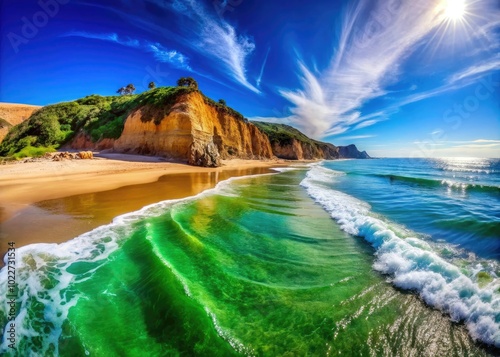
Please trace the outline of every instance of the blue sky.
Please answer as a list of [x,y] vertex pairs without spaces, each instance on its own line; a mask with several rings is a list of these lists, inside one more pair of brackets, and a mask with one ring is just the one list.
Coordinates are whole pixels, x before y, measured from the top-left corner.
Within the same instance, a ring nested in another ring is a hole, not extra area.
[[312,137],[340,145],[353,143],[373,156],[409,157],[469,156],[500,157],[500,7],[498,0],[404,0],[318,1],[186,0],[20,0],[1,2],[0,101],[42,105],[76,99],[90,94],[113,95],[119,87],[133,82],[140,93],[151,80],[158,85],[174,85],[180,76],[193,76],[205,94],[217,100],[221,98],[249,118],[293,125]]

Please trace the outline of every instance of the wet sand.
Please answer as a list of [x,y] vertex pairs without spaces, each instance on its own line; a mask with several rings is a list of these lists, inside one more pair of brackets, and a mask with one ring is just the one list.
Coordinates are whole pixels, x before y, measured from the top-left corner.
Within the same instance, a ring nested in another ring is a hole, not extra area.
[[194,167],[182,164],[164,162],[157,158],[146,158],[149,162],[139,161],[142,157],[133,156],[127,157],[120,156],[106,159],[16,164],[0,167],[0,255],[3,257],[8,247],[7,243],[13,241],[18,248],[25,245],[35,243],[58,243],[66,241],[101,225],[110,223],[114,217],[137,210],[147,205],[165,200],[188,197],[213,187],[219,182],[231,177],[269,173],[271,167],[284,166],[283,162],[244,160],[233,160],[226,162],[224,167],[215,169]]

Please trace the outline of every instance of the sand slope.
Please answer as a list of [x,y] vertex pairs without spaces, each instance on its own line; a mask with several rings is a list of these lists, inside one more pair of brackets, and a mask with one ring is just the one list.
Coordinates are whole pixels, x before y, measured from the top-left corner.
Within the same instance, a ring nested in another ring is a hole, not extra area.
[[[4,103],[0,103],[0,143],[7,134],[10,126],[14,126],[19,124],[30,117],[33,113],[35,111],[41,108],[41,106],[28,105],[22,104]],[[9,125],[8,125],[3,121],[1,119],[5,120]]]

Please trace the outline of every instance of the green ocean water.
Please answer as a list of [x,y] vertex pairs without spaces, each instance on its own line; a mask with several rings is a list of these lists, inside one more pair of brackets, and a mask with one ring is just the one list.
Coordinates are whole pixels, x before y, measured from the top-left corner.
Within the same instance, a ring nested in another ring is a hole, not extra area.
[[[363,239],[345,233],[323,208],[316,204],[300,184],[308,172],[304,169],[234,180],[193,199],[170,202],[149,207],[61,245],[33,245],[19,249],[19,282],[16,350],[8,349],[5,334],[1,352],[7,356],[223,356],[240,355],[273,356],[481,356],[495,354],[471,339],[464,324],[451,322],[448,316],[425,305],[415,293],[395,288],[386,276],[374,270],[374,248]],[[0,324],[6,327],[8,310],[2,302],[0,312]],[[0,286],[2,294],[6,288],[3,280]]]

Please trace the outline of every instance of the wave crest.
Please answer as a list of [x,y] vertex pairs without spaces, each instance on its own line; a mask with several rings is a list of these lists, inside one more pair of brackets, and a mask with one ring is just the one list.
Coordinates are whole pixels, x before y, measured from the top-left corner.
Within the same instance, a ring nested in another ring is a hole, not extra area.
[[[387,223],[370,215],[368,204],[353,197],[327,187],[325,177],[327,168],[314,166],[307,174],[301,184],[312,198],[324,208],[345,232],[362,237],[370,243],[375,249],[376,260],[373,266],[379,272],[390,275],[393,284],[399,288],[416,291],[427,304],[448,314],[453,321],[464,321],[472,337],[485,343],[500,347],[500,295],[498,291],[500,285],[499,278],[482,288],[481,288],[458,268],[437,255],[428,244],[417,238],[402,239]],[[329,183],[338,174],[331,170]]]

